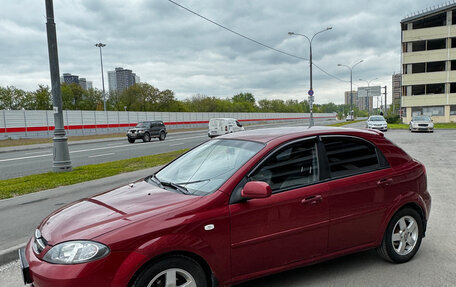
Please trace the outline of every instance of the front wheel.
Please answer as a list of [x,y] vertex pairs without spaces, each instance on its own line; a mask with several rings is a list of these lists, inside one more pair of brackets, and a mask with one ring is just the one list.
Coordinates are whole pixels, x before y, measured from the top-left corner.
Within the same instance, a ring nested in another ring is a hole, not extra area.
[[129,144],[130,143],[134,143],[135,141],[135,139],[129,138],[128,139]]
[[384,236],[381,246],[377,248],[377,251],[380,256],[386,260],[395,263],[403,263],[412,259],[417,252],[420,246],[424,231],[422,219],[418,212],[410,208],[404,208],[395,214],[390,221],[386,230]]
[[156,263],[151,265],[139,275],[132,286],[135,287],[141,287],[146,286],[151,287],[172,286],[181,287],[179,286],[198,287],[207,287],[207,281],[203,268],[194,260],[184,256],[173,256],[161,260]]
[[145,133],[143,137],[143,142],[150,142],[151,138],[149,134],[147,133]]
[[165,140],[165,136],[166,138],[165,132],[161,131],[163,132],[160,132],[159,139],[161,141]]

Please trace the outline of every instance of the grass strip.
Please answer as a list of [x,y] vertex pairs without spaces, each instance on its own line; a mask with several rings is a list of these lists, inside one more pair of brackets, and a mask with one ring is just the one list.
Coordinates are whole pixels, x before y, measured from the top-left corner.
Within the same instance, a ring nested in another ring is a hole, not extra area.
[[166,153],[135,158],[105,163],[89,165],[74,168],[72,172],[67,172],[57,173],[51,172],[3,180],[0,180],[0,199],[10,198],[16,196],[54,188],[102,178],[124,173],[166,164],[188,150],[186,149]]
[[367,120],[354,120],[356,121],[351,121],[341,122],[329,125],[329,126],[338,127],[344,126],[347,125],[354,123],[363,122]]
[[[435,123],[434,125],[434,129],[455,129],[456,127],[456,123]],[[388,124],[388,128],[391,129],[409,129],[409,125],[407,124]]]

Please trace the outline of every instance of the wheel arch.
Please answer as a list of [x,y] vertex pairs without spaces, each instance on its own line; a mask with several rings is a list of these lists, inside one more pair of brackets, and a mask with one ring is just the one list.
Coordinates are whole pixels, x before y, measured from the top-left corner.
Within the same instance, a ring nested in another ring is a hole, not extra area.
[[215,287],[219,286],[218,285],[217,281],[210,266],[204,258],[197,254],[189,251],[179,250],[175,251],[167,252],[151,258],[142,265],[134,274],[130,280],[128,284],[129,287],[133,286],[134,282],[139,275],[150,266],[159,261],[169,257],[186,257],[191,259],[197,262],[203,269],[205,273],[206,278],[209,285],[208,286]]

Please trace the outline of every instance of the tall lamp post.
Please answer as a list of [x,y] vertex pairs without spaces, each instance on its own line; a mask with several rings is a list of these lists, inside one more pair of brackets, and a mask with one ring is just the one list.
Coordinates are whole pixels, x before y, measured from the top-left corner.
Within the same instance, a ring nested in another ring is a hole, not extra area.
[[359,81],[363,81],[367,83],[367,88],[368,86],[367,93],[367,106],[369,114],[371,112],[369,108],[369,91],[370,83],[375,80],[378,80],[378,78],[373,78],[375,79],[367,80],[359,79]]
[[289,36],[294,35],[301,36],[305,37],[308,41],[310,46],[309,60],[310,78],[310,88],[308,92],[309,98],[308,97],[309,103],[310,112],[309,127],[310,127],[314,126],[313,113],[313,106],[314,98],[313,94],[314,94],[312,83],[312,42],[315,36],[319,34],[332,29],[332,27],[329,27],[316,33],[309,39],[306,35],[292,32],[288,32]]
[[356,66],[364,61],[365,60],[360,60],[360,61],[351,66],[340,64],[336,65],[338,66],[342,66],[348,68],[350,71],[350,110],[351,108],[350,114],[354,113],[353,112],[353,99],[352,80],[352,74],[353,70],[355,67]]
[[100,53],[101,68],[102,80],[103,97],[104,107],[104,111],[106,111],[106,100],[105,93],[104,76],[103,68],[102,51],[102,47],[104,47],[107,45],[100,42],[95,44],[96,47],[99,47]]
[[54,20],[53,0],[46,0],[45,2],[47,23],[46,23],[48,46],[50,69],[53,109],[55,129],[54,128],[53,147],[53,172],[63,172],[72,170],[71,162],[69,154],[67,139],[64,124],[62,106],[63,108],[61,93],[59,70],[59,65],[57,44],[56,27]]

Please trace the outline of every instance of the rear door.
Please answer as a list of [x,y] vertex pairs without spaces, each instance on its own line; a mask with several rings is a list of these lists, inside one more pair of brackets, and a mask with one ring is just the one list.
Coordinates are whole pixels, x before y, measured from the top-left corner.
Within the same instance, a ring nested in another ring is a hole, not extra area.
[[291,143],[280,148],[272,154],[252,172],[250,176],[244,179],[232,194],[239,195],[242,188],[245,183],[252,180],[266,182],[271,186],[273,193],[271,197],[263,199],[245,200],[236,200],[230,205],[231,223],[231,241],[232,269],[234,277],[262,271],[322,255],[326,252],[327,245],[329,217],[327,195],[327,183],[319,183],[319,170],[315,138]]
[[322,138],[326,156],[330,180],[328,181],[329,187],[328,197],[330,214],[329,239],[328,251],[332,252],[357,247],[371,243],[375,240],[378,229],[385,215],[387,206],[386,202],[385,187],[392,182],[387,163],[380,151],[371,143],[360,138],[345,136],[327,136]]

